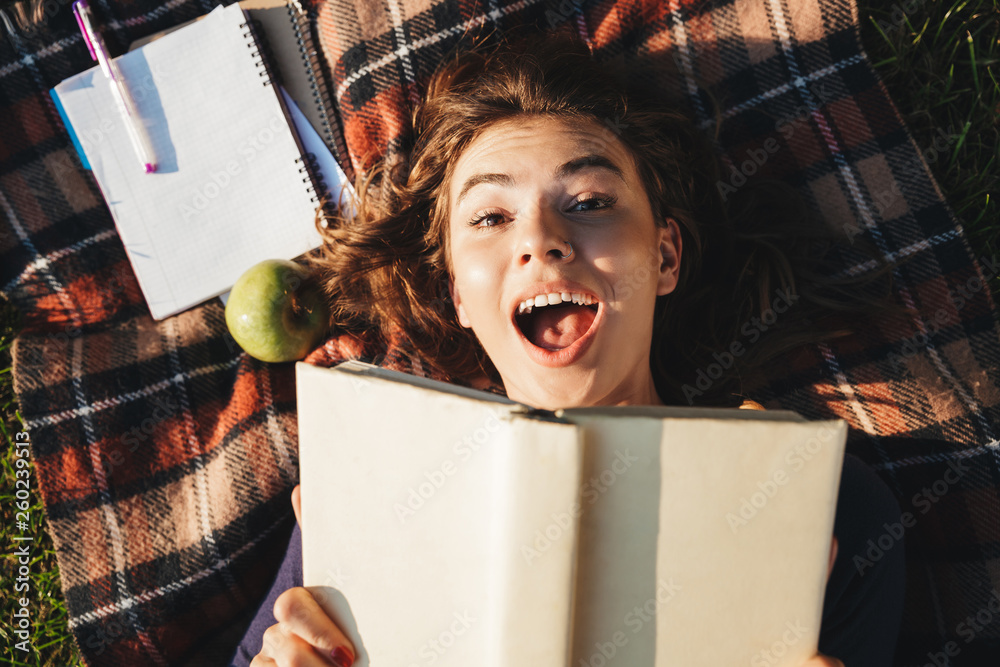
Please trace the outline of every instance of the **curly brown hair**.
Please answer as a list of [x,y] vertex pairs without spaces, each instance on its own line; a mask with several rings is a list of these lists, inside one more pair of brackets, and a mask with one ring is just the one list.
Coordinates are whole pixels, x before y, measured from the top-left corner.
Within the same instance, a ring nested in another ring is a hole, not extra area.
[[413,115],[413,148],[385,157],[358,180],[357,215],[326,220],[323,248],[312,260],[332,304],[334,326],[344,329],[365,328],[402,335],[429,364],[454,381],[465,382],[484,374],[496,380],[496,371],[472,332],[460,326],[449,298],[448,189],[458,157],[483,130],[501,121],[524,116],[595,120],[606,128],[608,141],[619,140],[633,157],[656,219],[675,218],[681,230],[683,251],[678,284],[673,292],[657,299],[650,365],[660,398],[668,403],[693,403],[691,387],[699,373],[741,339],[740,328],[769,310],[777,293],[797,304],[782,315],[781,326],[747,348],[708,390],[694,392],[700,404],[732,404],[744,377],[790,348],[843,335],[846,329],[831,326],[831,313],[871,309],[886,293],[832,278],[836,268],[835,235],[812,218],[791,187],[773,183],[743,188],[725,203],[717,187],[721,175],[716,150],[683,113],[633,89],[597,62],[584,42],[563,33],[464,51],[445,61],[431,77],[422,103]]

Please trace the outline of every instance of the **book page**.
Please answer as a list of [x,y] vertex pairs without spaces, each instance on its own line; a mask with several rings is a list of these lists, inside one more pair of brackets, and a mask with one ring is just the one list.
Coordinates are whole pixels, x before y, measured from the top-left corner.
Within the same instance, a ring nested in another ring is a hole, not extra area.
[[[613,409],[560,411],[564,419],[542,416],[500,397],[351,362],[333,370],[297,365],[303,512],[304,575],[364,656],[358,664],[423,665],[627,665],[631,667],[707,667],[759,663],[795,667],[816,651],[846,429],[844,422],[806,422],[784,413],[771,420],[747,411],[689,411]],[[781,656],[768,651],[783,641]]]
[[[846,430],[844,422],[798,422],[745,419],[652,418],[565,410],[562,415],[585,428],[583,513],[581,518],[573,665],[590,665],[603,660],[632,667],[748,665],[796,666],[816,652]],[[760,661],[776,656],[768,651],[777,643],[784,650],[776,662]]]
[[[569,653],[576,519],[566,519],[579,492],[580,446],[575,426],[551,421],[536,422],[520,415],[523,406],[486,394],[435,383],[386,371],[364,373],[297,364],[304,581],[358,649],[357,667],[371,665],[463,667],[523,664],[566,665]],[[548,533],[547,544],[536,541],[535,532]]]
[[143,174],[106,78],[97,67],[63,81],[55,90],[80,141],[113,216],[153,316],[158,320],[226,291],[245,270],[263,259],[292,258],[320,244],[314,225],[315,208],[299,165],[300,149],[276,92],[266,81],[239,5],[215,9],[207,17],[116,59],[152,141],[158,171]]

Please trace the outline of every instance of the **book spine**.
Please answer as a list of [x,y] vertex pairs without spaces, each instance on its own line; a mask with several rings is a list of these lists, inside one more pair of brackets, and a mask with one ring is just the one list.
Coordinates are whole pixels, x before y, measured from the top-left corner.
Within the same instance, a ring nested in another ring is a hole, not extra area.
[[577,553],[580,525],[580,491],[582,484],[582,444],[579,429],[564,423],[531,419],[513,419],[504,433],[510,440],[494,443],[498,461],[493,467],[494,500],[490,518],[493,530],[490,600],[495,616],[488,629],[489,659],[479,663],[485,667],[507,667],[511,665],[543,665],[547,667],[577,667],[571,665]]
[[287,11],[297,42],[309,82],[314,104],[323,126],[317,129],[321,134],[324,142],[331,151],[351,182],[355,178],[329,87],[322,56],[316,45],[318,43],[313,34],[313,13],[303,8],[298,0],[288,0]]

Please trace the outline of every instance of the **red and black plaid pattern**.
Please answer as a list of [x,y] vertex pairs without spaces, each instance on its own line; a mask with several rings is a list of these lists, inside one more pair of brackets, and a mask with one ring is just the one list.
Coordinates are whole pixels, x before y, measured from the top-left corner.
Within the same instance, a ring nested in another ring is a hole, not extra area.
[[[15,387],[31,437],[36,473],[57,553],[71,629],[89,665],[226,665],[279,563],[293,522],[288,494],[298,478],[294,382],[292,365],[266,365],[247,358],[227,334],[222,306],[216,301],[161,322],[152,321],[98,187],[79,161],[47,92],[62,79],[93,66],[67,3],[49,4],[56,9],[37,30],[8,32],[0,22],[0,286],[21,311],[25,325],[13,348]],[[112,50],[119,54],[132,40],[205,13],[216,3],[148,1],[127,4],[94,3]],[[372,358],[362,340],[344,339],[344,349],[353,356]]]
[[[849,448],[871,464],[895,492],[904,511],[909,594],[896,664],[922,666],[946,647],[952,664],[980,665],[1000,654],[1000,353],[996,312],[984,280],[1000,271],[1000,256],[975,262],[965,239],[924,164],[953,148],[959,128],[942,128],[934,146],[915,146],[860,46],[856,7],[847,0],[796,2],[781,0],[694,1],[508,2],[429,0],[404,6],[359,0],[325,3],[319,11],[320,35],[335,74],[337,100],[354,168],[363,169],[387,149],[408,145],[408,119],[432,70],[455,46],[481,32],[542,31],[567,26],[589,43],[600,60],[624,62],[637,83],[668,92],[709,132],[715,132],[728,173],[719,187],[725,196],[757,177],[781,178],[795,185],[825,220],[851,238],[864,237],[886,258],[902,261],[895,273],[895,297],[914,314],[862,323],[860,335],[798,354],[779,365],[754,398],[816,418],[841,417],[854,428]],[[858,570],[898,543],[898,528],[890,526],[884,539],[856,558]],[[849,255],[844,270],[860,273],[874,268]]]
[[[897,665],[922,666],[946,649],[952,665],[991,665],[1000,644],[1000,523],[998,423],[1000,348],[996,313],[983,279],[998,272],[998,258],[984,258],[978,265],[923,162],[954,146],[947,127],[938,146],[915,146],[859,46],[856,9],[846,0],[640,3],[521,0],[515,2],[330,0],[318,6],[318,29],[327,54],[352,169],[362,169],[391,147],[406,146],[408,117],[433,66],[461,40],[484,31],[545,30],[569,25],[593,46],[598,57],[634,65],[635,76],[672,93],[718,141],[731,172],[722,190],[766,174],[793,182],[832,225],[867,238],[887,257],[904,261],[896,271],[896,296],[916,314],[865,323],[858,336],[786,359],[754,398],[813,417],[843,417],[855,428],[850,447],[878,470],[913,520],[907,524],[908,599]],[[276,566],[292,521],[287,495],[298,476],[293,384],[289,365],[263,365],[243,355],[226,334],[222,308],[215,301],[159,323],[151,321],[100,192],[78,161],[48,95],[48,88],[92,64],[66,4],[50,4],[53,10],[38,31],[2,31],[0,43],[0,289],[21,308],[26,325],[14,348],[16,390],[31,433],[37,472],[59,558],[71,627],[89,664],[225,664]],[[209,11],[215,1],[95,3],[116,54],[134,39]],[[423,367],[398,344],[382,351],[361,336],[331,339],[308,360],[326,366],[345,358],[363,358],[422,375]],[[895,541],[888,535],[860,559],[875,559]]]

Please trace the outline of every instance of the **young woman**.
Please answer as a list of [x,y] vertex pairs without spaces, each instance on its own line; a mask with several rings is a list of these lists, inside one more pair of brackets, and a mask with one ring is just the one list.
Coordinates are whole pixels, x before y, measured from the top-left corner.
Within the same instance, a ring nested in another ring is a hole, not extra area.
[[[743,378],[752,378],[768,360],[802,343],[836,336],[829,314],[863,305],[845,298],[847,288],[823,277],[822,233],[806,233],[800,210],[782,198],[743,195],[726,207],[718,194],[715,157],[683,115],[628,92],[594,62],[585,46],[569,37],[550,37],[488,53],[469,52],[440,67],[414,120],[415,143],[402,159],[383,161],[362,185],[357,217],[330,225],[320,266],[339,327],[366,327],[408,344],[438,375],[479,387],[498,382],[511,399],[542,408],[591,405],[653,405],[694,402],[690,388],[698,371],[739,337],[739,328],[783,297],[789,304],[774,332],[750,346],[728,373],[697,394],[699,404],[740,405]],[[847,457],[843,473],[820,641],[820,653],[807,665],[890,665],[900,620],[903,586],[902,544],[862,572],[851,562],[900,512],[891,492],[855,458]],[[301,549],[297,527],[282,569],[237,654],[236,664],[269,665],[350,665],[355,658],[352,645],[301,584]]]

